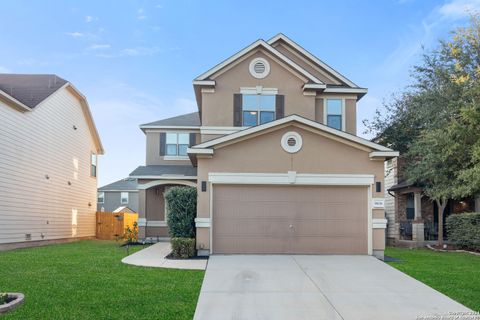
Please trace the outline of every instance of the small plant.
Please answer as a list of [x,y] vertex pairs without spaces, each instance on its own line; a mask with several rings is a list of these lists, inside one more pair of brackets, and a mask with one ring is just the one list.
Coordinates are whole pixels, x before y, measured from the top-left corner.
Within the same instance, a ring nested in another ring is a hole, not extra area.
[[9,298],[9,297],[7,293],[1,293],[0,291],[0,305],[3,304],[7,303]]
[[125,228],[124,239],[128,242],[126,243],[130,244],[138,242],[138,226],[137,222],[134,222],[132,227],[131,229],[129,225]]

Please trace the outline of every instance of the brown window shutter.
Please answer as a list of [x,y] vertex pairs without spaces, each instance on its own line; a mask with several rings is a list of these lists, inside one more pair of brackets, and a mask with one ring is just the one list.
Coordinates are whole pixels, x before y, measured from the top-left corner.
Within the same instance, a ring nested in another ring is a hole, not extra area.
[[189,145],[190,147],[195,145],[196,143],[196,133],[190,133],[189,136]]
[[234,94],[234,105],[233,112],[234,126],[238,127],[242,126],[242,94]]
[[280,119],[284,117],[284,95],[276,95],[276,104],[275,109],[276,115],[276,119]]
[[160,156],[164,156],[165,155],[166,141],[166,134],[167,133],[164,132],[160,133]]

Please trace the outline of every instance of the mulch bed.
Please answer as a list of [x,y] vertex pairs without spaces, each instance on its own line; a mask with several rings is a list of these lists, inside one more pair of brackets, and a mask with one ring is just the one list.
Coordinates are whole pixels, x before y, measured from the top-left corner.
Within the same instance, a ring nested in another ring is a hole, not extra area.
[[170,254],[165,257],[166,259],[173,260],[207,260],[210,258],[207,256],[197,256],[185,259],[181,258],[174,258],[171,252]]
[[469,253],[471,254],[480,256],[480,251],[476,251],[460,249],[459,247],[451,244],[446,244],[445,246],[431,245],[427,245],[427,249],[428,248],[431,250],[439,252],[458,252]]

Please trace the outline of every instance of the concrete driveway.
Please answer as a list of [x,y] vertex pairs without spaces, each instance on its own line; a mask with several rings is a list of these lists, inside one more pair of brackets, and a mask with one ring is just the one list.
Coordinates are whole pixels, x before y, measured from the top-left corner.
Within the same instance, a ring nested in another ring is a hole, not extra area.
[[289,255],[214,255],[210,257],[195,314],[194,320],[263,319],[289,319],[343,319],[347,320],[376,319],[431,319],[423,316],[453,312],[470,312],[472,311],[435,290],[370,256],[321,256]]

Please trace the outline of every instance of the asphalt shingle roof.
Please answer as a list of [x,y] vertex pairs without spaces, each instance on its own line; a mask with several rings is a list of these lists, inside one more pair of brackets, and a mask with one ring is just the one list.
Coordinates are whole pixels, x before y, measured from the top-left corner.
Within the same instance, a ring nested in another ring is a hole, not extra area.
[[119,180],[110,184],[98,188],[99,191],[110,190],[120,190],[118,191],[127,190],[137,190],[137,180],[132,178],[124,178],[126,179]]
[[0,89],[4,92],[22,103],[32,109],[68,82],[54,74],[0,74]]
[[197,168],[190,165],[150,165],[146,166],[140,166],[130,173],[130,176],[153,176],[170,175],[193,176],[197,176]]
[[143,124],[140,126],[196,126],[200,126],[199,112],[193,112],[195,113],[191,113],[178,116],[170,118],[164,119],[149,123]]

